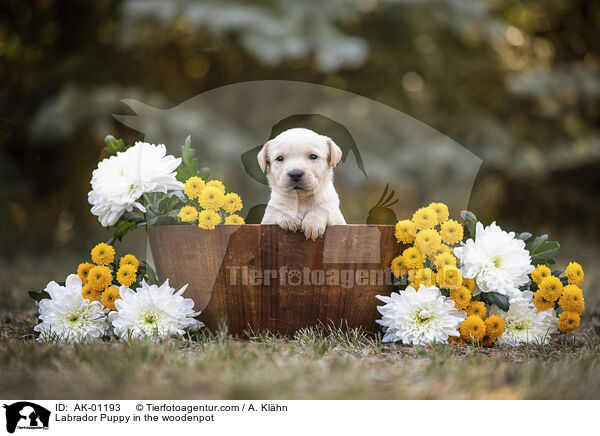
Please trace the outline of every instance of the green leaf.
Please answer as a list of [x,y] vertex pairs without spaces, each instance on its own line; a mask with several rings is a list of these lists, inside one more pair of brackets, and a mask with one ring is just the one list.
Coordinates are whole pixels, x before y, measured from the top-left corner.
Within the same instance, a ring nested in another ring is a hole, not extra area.
[[125,212],[122,217],[124,219],[130,221],[140,222],[144,221],[144,217],[142,214],[133,212]]
[[163,196],[163,198],[158,201],[157,209],[155,214],[157,217],[169,214],[177,211],[186,204],[187,200],[183,192],[179,191],[175,191],[170,193]]
[[111,135],[105,136],[105,142],[106,146],[105,146],[104,150],[107,154],[111,156],[115,156],[119,152],[126,151],[127,147],[122,139],[116,139]]
[[531,235],[533,234],[526,232],[524,232],[517,235],[517,238],[521,240],[526,241],[533,236]]
[[115,241],[122,241],[123,237],[129,232],[133,230],[146,225],[146,222],[142,216],[140,220],[137,215],[136,218],[126,217],[126,213],[116,223],[114,228],[113,235],[107,242],[110,245],[114,244]]
[[197,162],[195,158],[195,150],[191,146],[191,135],[188,135],[185,140],[182,146],[182,161],[185,166],[189,168],[197,168]]
[[465,226],[466,226],[470,234],[473,239],[475,238],[477,219],[477,217],[471,212],[467,210],[465,210],[461,212],[461,216],[465,222]]
[[181,202],[185,203],[187,202],[187,198],[185,194],[181,191],[173,191],[166,195],[169,197],[177,197]]
[[528,247],[532,261],[532,264],[536,265],[543,264],[555,264],[554,259],[560,250],[560,244],[556,241],[548,241],[548,235],[542,235],[534,240]]
[[30,291],[29,290],[28,295],[37,302],[38,302],[44,299],[50,299],[50,296],[48,292],[44,290],[38,292],[34,291]]
[[181,148],[182,158],[182,162],[177,169],[177,173],[176,177],[178,181],[184,183],[190,178],[196,176],[201,177],[201,173],[198,168],[198,162],[196,158],[195,159],[196,152],[191,146],[191,136],[188,135]]
[[167,212],[167,213],[156,216],[154,222],[155,225],[170,225],[179,224],[180,222],[179,218],[178,217],[178,210],[171,210]]
[[536,237],[533,242],[531,242],[526,245],[526,249],[531,252],[535,250],[542,244],[549,239],[547,234],[543,234],[543,235]]
[[496,292],[489,292],[483,294],[484,297],[489,304],[495,305],[505,312],[509,310],[509,302],[508,298],[504,295],[500,294]]
[[159,285],[158,280],[156,273],[153,269],[147,262],[143,261],[142,260],[140,267],[140,276],[150,285],[155,284]]

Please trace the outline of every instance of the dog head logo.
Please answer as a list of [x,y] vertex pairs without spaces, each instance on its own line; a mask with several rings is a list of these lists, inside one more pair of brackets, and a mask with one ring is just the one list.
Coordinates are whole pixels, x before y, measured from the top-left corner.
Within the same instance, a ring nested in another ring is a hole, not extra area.
[[6,428],[8,433],[14,433],[17,428],[22,429],[48,429],[51,412],[43,407],[31,402],[21,401],[23,402],[17,402],[10,405],[4,405],[6,417]]
[[[265,174],[258,165],[257,155],[264,144],[285,130],[303,127],[330,138],[341,148],[342,156],[335,170],[335,186],[340,198],[341,211],[348,223],[363,223],[369,215],[368,223],[390,223],[395,215],[402,216],[422,204],[445,202],[455,211],[467,209],[472,188],[482,160],[448,137],[410,116],[383,104],[350,92],[315,84],[287,81],[267,80],[237,83],[207,91],[168,109],[159,109],[133,99],[122,99],[135,115],[113,115],[121,123],[144,134],[144,141],[166,144],[169,154],[178,155],[185,138],[190,134],[198,162],[209,168],[214,178],[227,178],[229,188],[244,199],[247,223],[260,223],[270,193]],[[400,201],[393,205],[395,198],[383,198],[381,204],[372,207],[388,182]]]

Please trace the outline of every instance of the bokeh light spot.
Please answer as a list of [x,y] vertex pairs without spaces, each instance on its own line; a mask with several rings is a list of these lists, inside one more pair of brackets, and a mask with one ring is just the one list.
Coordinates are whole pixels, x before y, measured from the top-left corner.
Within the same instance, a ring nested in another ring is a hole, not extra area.
[[204,76],[208,71],[210,67],[210,62],[206,56],[202,54],[197,54],[188,59],[185,65],[185,71],[189,78],[198,79]]

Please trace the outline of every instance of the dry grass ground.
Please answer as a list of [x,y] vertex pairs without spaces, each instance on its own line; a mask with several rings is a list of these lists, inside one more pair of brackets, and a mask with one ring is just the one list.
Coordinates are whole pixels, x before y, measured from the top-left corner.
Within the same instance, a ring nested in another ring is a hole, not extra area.
[[476,347],[412,347],[382,344],[377,337],[354,332],[307,330],[288,340],[265,336],[242,340],[230,338],[223,332],[158,343],[139,342],[128,345],[122,343],[76,346],[36,344],[29,333],[33,318],[21,319],[18,328],[4,326],[0,343],[0,391],[3,398],[66,399],[240,399],[474,399],[600,399],[600,339],[594,334],[583,335],[546,346],[484,349]]
[[196,336],[159,343],[111,343],[81,346],[45,345],[36,343],[31,333],[35,318],[35,306],[26,296],[25,289],[38,289],[49,280],[67,276],[68,269],[54,265],[77,265],[77,258],[57,258],[34,261],[23,259],[0,263],[0,275],[5,280],[0,292],[0,397],[7,399],[237,399],[259,398],[280,399],[476,399],[600,399],[600,338],[596,329],[599,307],[593,271],[586,275],[588,301],[583,325],[576,336],[558,336],[549,346],[503,347],[492,348],[438,346],[432,347],[414,347],[382,344],[379,337],[356,332],[307,330],[288,340],[266,336],[241,340],[228,337],[223,331],[213,334],[204,332]]

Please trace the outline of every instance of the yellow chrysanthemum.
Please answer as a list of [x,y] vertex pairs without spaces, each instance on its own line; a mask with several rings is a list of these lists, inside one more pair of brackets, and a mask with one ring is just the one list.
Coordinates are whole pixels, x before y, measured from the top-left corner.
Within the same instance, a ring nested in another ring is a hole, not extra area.
[[228,193],[225,197],[223,208],[227,213],[233,213],[242,209],[243,205],[242,201],[239,195],[235,193]]
[[405,269],[418,269],[423,267],[423,259],[422,254],[418,248],[413,246],[408,248],[403,251],[402,256]]
[[462,310],[469,306],[472,297],[471,293],[466,287],[462,286],[455,289],[450,290],[450,297],[455,303],[455,309]]
[[206,186],[202,191],[198,199],[199,203],[202,208],[212,210],[217,210],[224,206],[225,201],[225,197],[224,192],[217,187],[213,186]]
[[235,214],[233,214],[226,217],[224,223],[226,225],[241,225],[245,224],[245,223],[244,219],[240,216]]
[[489,336],[492,340],[499,338],[504,332],[505,326],[505,322],[503,318],[497,315],[491,315],[485,319],[486,332],[486,336]]
[[221,223],[221,218],[218,213],[213,210],[207,209],[199,213],[198,222],[198,226],[203,229],[207,229],[211,230],[215,228],[215,226]]
[[427,259],[431,261],[434,265],[437,258],[437,257],[443,254],[449,253],[452,254],[452,250],[446,245],[444,243],[440,243],[440,245],[432,252],[428,254],[427,255]]
[[433,286],[436,284],[435,277],[435,273],[429,268],[422,268],[415,270],[412,276],[411,281],[415,289],[418,289],[421,284],[427,287]]
[[464,233],[462,225],[458,222],[454,220],[449,220],[441,224],[440,234],[444,243],[451,245],[457,244],[459,242],[463,239],[463,235]]
[[453,254],[446,252],[438,255],[435,259],[435,266],[439,269],[440,269],[445,266],[452,266],[456,267],[457,265],[457,260],[456,258]]
[[111,271],[108,267],[103,265],[101,265],[92,267],[88,274],[88,285],[90,285],[93,290],[101,292],[103,290],[112,283],[113,276]]
[[539,285],[543,280],[544,279],[551,276],[552,274],[550,268],[545,265],[538,265],[536,269],[531,273],[531,276],[534,282]]
[[94,265],[88,262],[86,262],[80,264],[77,269],[77,274],[82,281],[82,284],[86,284],[88,280],[88,276],[90,269],[94,267]]
[[401,255],[397,255],[392,261],[390,265],[390,269],[393,275],[397,277],[401,277],[404,274],[406,274],[406,268],[404,265],[403,260],[403,256]]
[[200,194],[206,185],[203,179],[199,177],[195,176],[190,178],[185,182],[184,187],[184,192],[187,197],[192,200],[198,198]]
[[534,304],[538,310],[538,311],[543,312],[547,310],[555,307],[555,301],[550,301],[546,300],[542,294],[538,291],[534,293],[534,297],[533,300]]
[[402,243],[409,243],[414,241],[416,233],[416,225],[410,220],[403,220],[396,223],[395,230],[395,235],[397,242]]
[[432,228],[438,223],[437,218],[437,213],[432,209],[428,207],[417,209],[413,216],[412,221],[415,223],[417,230]]
[[472,301],[466,309],[466,311],[468,315],[477,316],[481,318],[481,319],[485,319],[486,313],[487,315],[487,310],[484,302],[482,301]]
[[116,310],[115,301],[121,298],[118,287],[112,286],[108,286],[101,296],[101,301],[105,308],[112,310]]
[[574,285],[579,286],[583,283],[584,279],[584,272],[580,264],[576,262],[570,262],[567,267],[565,272],[568,279],[568,283]]
[[448,220],[449,216],[449,211],[447,205],[443,203],[430,203],[428,207],[433,210],[436,214],[437,218],[437,224],[440,224]]
[[456,266],[444,266],[438,270],[437,279],[437,283],[441,288],[450,289],[459,288],[462,284],[462,276],[459,270]]
[[438,256],[442,254],[448,253],[453,254],[453,249],[449,247],[445,244],[444,243],[440,243],[439,245],[433,253],[432,256],[434,260]]
[[475,290],[476,284],[474,279],[470,278],[463,278],[462,284],[468,288],[471,293],[473,293]]
[[90,285],[88,284],[89,285],[84,285],[82,288],[82,297],[85,299],[89,300],[90,302],[98,300],[99,296],[100,296],[100,292],[95,289]]
[[494,341],[496,339],[486,333],[482,339],[481,338],[480,344],[481,346],[486,347],[490,347],[492,346]]
[[473,315],[469,315],[462,323],[459,329],[460,334],[462,338],[466,341],[471,342],[479,342],[483,338],[486,333],[486,327],[484,321],[480,317]]
[[121,267],[124,265],[130,265],[134,266],[137,270],[140,264],[139,260],[133,255],[131,254],[127,254],[120,259],[119,266]]
[[573,312],[579,314],[583,313],[585,307],[585,303],[582,290],[578,286],[574,285],[566,285],[563,289],[562,294],[559,300],[559,304],[565,312]]
[[580,323],[580,315],[574,312],[564,311],[559,316],[558,325],[558,329],[564,333],[568,333],[578,328]]
[[180,209],[178,216],[181,220],[183,222],[195,222],[198,216],[198,210],[193,206],[185,206]]
[[137,280],[137,273],[136,275],[137,270],[134,266],[130,265],[122,265],[118,270],[116,275],[117,281],[119,284],[129,287]]
[[467,343],[462,337],[458,336],[451,336],[449,339],[449,343],[453,345],[462,346],[467,344]]
[[105,243],[100,243],[94,247],[91,251],[92,261],[99,265],[107,265],[111,263],[114,259],[115,251],[113,247]]
[[553,276],[550,276],[543,279],[539,286],[538,291],[545,300],[554,302],[560,298],[563,288],[561,280],[557,277]]
[[220,190],[224,193],[225,193],[226,189],[224,185],[221,181],[217,180],[212,180],[206,183],[207,188],[208,187],[214,187]]
[[417,246],[421,252],[427,255],[434,253],[441,244],[441,237],[437,231],[433,229],[425,229],[418,232],[415,239],[415,246]]

